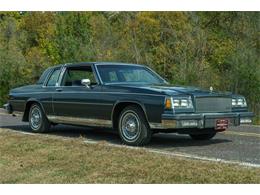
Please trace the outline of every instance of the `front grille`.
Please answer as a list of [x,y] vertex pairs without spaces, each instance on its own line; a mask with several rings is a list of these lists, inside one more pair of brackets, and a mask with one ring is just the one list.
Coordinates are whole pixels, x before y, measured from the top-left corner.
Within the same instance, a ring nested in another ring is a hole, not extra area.
[[200,113],[205,112],[231,112],[232,99],[231,98],[223,97],[196,97],[195,100],[196,112]]

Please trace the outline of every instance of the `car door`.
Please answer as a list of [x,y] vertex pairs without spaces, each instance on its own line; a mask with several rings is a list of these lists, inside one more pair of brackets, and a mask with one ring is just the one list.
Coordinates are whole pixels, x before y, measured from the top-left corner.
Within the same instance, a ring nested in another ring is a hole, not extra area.
[[[107,110],[106,107],[110,105],[111,109],[113,105],[108,103],[103,99],[102,92],[102,87],[98,82],[95,76],[92,65],[85,65],[83,66],[77,66],[67,67],[60,82],[60,86],[56,86],[56,91],[53,96],[53,106],[55,115],[59,117],[59,119],[63,120],[67,123],[75,124],[90,125],[98,125],[102,126],[102,124],[112,124],[108,117],[104,115],[103,110]],[[91,83],[88,87],[81,84],[81,79],[90,79]]]
[[[41,101],[45,111],[45,113],[48,117],[53,116],[53,108],[52,101],[53,95],[56,91],[56,86],[60,75],[61,69],[61,67],[56,67],[58,68],[52,68],[49,72],[46,81],[42,83],[41,92],[41,93],[34,95],[35,98]],[[46,78],[46,75],[45,76]]]

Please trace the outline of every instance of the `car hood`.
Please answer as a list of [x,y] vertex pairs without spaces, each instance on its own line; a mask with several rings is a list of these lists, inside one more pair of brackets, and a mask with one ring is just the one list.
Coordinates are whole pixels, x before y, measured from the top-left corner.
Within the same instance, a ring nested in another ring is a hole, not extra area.
[[39,88],[42,86],[38,85],[26,85],[24,86],[18,87],[11,90],[10,89],[10,93],[18,93],[31,91],[37,88]]
[[183,95],[200,96],[230,96],[231,94],[232,93],[213,91],[207,90],[195,87],[174,86],[168,85],[150,85],[148,86],[143,86],[142,88],[151,90],[166,94],[171,96],[174,95]]

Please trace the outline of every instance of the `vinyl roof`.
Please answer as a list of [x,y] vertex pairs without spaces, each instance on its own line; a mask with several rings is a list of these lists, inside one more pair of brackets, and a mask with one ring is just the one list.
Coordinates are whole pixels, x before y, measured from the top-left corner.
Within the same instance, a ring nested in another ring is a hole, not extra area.
[[71,67],[78,66],[91,65],[95,64],[96,65],[131,65],[138,66],[142,66],[144,65],[136,64],[127,63],[115,62],[77,62],[75,63],[70,63],[62,64],[51,67],[52,68],[57,68],[62,66]]

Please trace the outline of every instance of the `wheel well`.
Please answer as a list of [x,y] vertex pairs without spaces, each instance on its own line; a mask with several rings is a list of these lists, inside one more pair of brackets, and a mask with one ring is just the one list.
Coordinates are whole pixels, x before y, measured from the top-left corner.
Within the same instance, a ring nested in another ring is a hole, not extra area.
[[30,101],[26,103],[26,105],[22,120],[22,121],[27,122],[29,121],[29,114],[30,108],[33,103],[37,103],[38,105],[38,102],[36,101]]
[[118,103],[114,108],[113,111],[112,120],[113,124],[113,128],[116,129],[118,128],[119,116],[122,110],[128,106],[133,105],[139,107],[143,112],[145,116],[146,120],[148,120],[145,113],[144,109],[140,104],[133,102],[122,102]]

